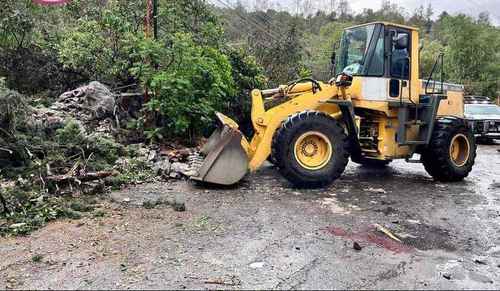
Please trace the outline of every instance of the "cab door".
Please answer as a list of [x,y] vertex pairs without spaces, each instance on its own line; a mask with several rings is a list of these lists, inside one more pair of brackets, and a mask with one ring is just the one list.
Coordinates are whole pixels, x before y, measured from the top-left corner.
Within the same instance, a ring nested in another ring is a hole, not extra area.
[[399,100],[403,102],[409,102],[411,84],[412,60],[412,31],[398,27],[387,27],[386,30],[386,68],[385,70],[387,78],[389,79],[388,94],[390,100]]

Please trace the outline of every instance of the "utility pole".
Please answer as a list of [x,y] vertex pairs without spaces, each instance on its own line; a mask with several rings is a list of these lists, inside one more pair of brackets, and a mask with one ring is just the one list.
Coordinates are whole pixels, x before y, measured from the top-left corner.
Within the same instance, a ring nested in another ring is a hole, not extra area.
[[[144,24],[144,29],[145,37],[148,38],[154,37],[155,41],[158,37],[158,0],[147,0],[146,10],[147,8]],[[150,99],[149,92],[149,88],[145,85],[144,102],[148,102]],[[158,64],[155,64],[156,69]]]
[[336,0],[330,0],[330,14],[334,12],[335,12],[336,8]]
[[158,16],[159,10],[158,4],[159,6],[159,0],[153,0],[153,19],[154,35],[154,39],[158,39]]
[[147,8],[145,22],[145,33],[146,37],[150,38],[152,35],[154,39],[158,39],[158,0],[147,0]]

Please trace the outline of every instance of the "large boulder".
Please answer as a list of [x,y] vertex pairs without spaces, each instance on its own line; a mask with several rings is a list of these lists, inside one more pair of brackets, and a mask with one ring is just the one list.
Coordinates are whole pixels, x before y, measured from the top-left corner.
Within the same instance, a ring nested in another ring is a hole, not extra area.
[[94,81],[85,86],[80,87],[76,89],[62,94],[51,108],[57,110],[61,110],[66,109],[76,113],[75,110],[83,110],[88,115],[86,119],[102,119],[113,116],[115,110],[116,96],[108,87],[98,82]]

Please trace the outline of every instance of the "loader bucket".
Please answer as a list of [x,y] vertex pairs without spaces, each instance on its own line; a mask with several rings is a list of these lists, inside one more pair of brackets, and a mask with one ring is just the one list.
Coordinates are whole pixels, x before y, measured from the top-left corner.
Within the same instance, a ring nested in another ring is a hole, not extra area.
[[205,158],[199,167],[196,176],[191,177],[191,179],[204,182],[221,185],[231,185],[235,184],[245,176],[248,170],[249,163],[247,154],[245,150],[242,146],[242,142],[243,136],[237,128],[234,128],[233,124],[227,124],[225,120],[218,115],[223,125],[215,131],[201,150],[201,155]]

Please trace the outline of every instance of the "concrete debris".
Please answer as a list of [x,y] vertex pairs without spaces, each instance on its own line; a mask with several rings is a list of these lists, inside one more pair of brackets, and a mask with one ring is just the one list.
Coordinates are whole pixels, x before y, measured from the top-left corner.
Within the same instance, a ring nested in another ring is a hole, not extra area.
[[153,169],[156,175],[164,177],[168,177],[171,171],[171,164],[169,160],[168,159],[164,159],[156,162]]
[[81,110],[85,111],[94,119],[102,119],[113,114],[115,107],[115,101],[117,96],[115,96],[108,87],[98,82],[94,81],[85,86],[76,89],[62,94],[53,106],[58,109]]
[[14,229],[22,228],[23,227],[27,225],[26,223],[16,223],[18,224],[13,224],[9,226],[9,228]]
[[187,177],[193,176],[196,175],[196,172],[189,164],[177,162],[174,162],[171,166],[171,171],[181,174]]
[[485,275],[480,274],[475,272],[469,272],[469,278],[474,281],[485,284],[493,284],[494,282],[492,279]]
[[385,190],[381,188],[367,188],[369,189],[365,189],[365,191],[375,193],[385,194],[387,193],[386,190]]
[[259,269],[264,267],[265,265],[265,263],[263,262],[255,262],[249,265],[249,267],[253,269]]
[[204,281],[205,284],[214,285],[236,286],[242,285],[241,284],[241,280],[240,280],[235,276],[231,276],[230,278],[226,279],[222,278],[218,278],[210,279]]
[[116,120],[116,101],[118,96],[111,92],[111,90],[104,85],[98,82],[91,82],[90,84],[62,94],[49,108],[33,108],[33,120],[41,128],[51,130],[56,130],[63,127],[67,120],[71,119],[85,127],[90,132],[111,134],[114,130],[114,124]]
[[179,212],[183,212],[186,211],[186,203],[184,194],[179,193],[175,195],[175,198],[172,205],[175,211]]
[[408,219],[407,222],[411,224],[421,224],[420,220],[416,220]]
[[[114,93],[105,85],[95,81],[74,90],[63,93],[49,108],[34,108],[33,121],[37,128],[54,131],[64,127],[68,120],[72,120],[79,125],[81,132],[87,134],[99,134],[106,137],[111,137],[119,131],[120,115],[119,109],[121,105],[120,96]],[[115,169],[125,169],[133,165],[133,160],[137,160],[154,171],[156,176],[166,179],[183,179],[196,175],[196,170],[200,165],[201,161],[196,161],[194,166],[191,157],[197,152],[197,148],[189,148],[183,147],[176,143],[160,146],[137,144],[136,158],[131,159],[121,158],[116,162]],[[89,192],[98,192],[92,190]]]

